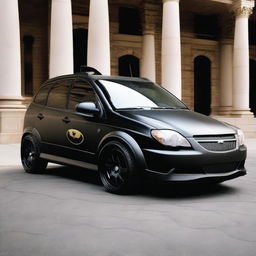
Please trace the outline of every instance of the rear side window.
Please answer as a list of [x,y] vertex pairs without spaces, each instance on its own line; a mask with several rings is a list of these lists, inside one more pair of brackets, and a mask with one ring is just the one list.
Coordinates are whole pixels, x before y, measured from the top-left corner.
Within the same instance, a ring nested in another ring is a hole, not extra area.
[[64,81],[66,82],[61,82],[53,86],[50,92],[48,97],[47,106],[50,107],[56,108],[65,109],[67,105],[67,98],[70,87],[72,83],[72,81]]
[[34,101],[36,104],[45,105],[46,103],[48,93],[51,86],[52,85],[47,85],[41,88],[40,89],[35,98]]
[[76,82],[70,92],[68,108],[74,111],[75,111],[76,105],[82,102],[92,102],[96,103],[96,95],[92,87],[87,82],[83,81],[78,81],[80,82]]

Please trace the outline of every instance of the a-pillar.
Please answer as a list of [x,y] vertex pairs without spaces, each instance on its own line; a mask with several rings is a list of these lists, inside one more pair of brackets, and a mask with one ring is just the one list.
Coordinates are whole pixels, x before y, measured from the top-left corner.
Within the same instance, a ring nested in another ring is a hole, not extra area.
[[110,47],[109,24],[109,15],[108,0],[90,0],[89,16],[88,35],[88,53],[87,62],[88,66],[91,66],[95,68],[100,72],[105,75],[110,75]]
[[[245,3],[242,1],[238,1],[239,5],[235,10],[236,16],[235,25],[234,46],[233,69],[233,109],[232,114],[237,116],[241,116],[252,115],[249,108],[249,56],[248,23],[248,19],[252,11],[253,5],[247,7],[247,3],[254,4],[254,1],[252,1]],[[246,4],[246,6],[242,5]]]
[[232,110],[232,97],[233,75],[233,42],[234,41],[226,39],[228,40],[222,40],[220,43],[220,96],[220,108],[218,112],[221,115],[230,115]]
[[0,54],[0,75],[1,79],[0,86],[0,143],[16,143],[20,141],[23,127],[23,120],[25,111],[25,107],[22,103],[21,90],[21,68],[20,45],[20,33],[18,5],[18,0],[2,0],[0,3]]
[[180,99],[182,95],[181,74],[181,51],[180,28],[179,3],[179,0],[163,0],[163,6],[162,41],[162,85]]
[[149,79],[154,82],[155,82],[156,78],[156,69],[155,64],[156,66],[155,57],[155,40],[154,31],[146,30],[145,29],[143,36],[142,54],[141,69],[141,77],[145,77]]
[[73,74],[73,40],[72,19],[72,15],[71,0],[52,0],[51,11],[50,48],[50,61],[49,74],[50,78],[61,75],[69,74]]

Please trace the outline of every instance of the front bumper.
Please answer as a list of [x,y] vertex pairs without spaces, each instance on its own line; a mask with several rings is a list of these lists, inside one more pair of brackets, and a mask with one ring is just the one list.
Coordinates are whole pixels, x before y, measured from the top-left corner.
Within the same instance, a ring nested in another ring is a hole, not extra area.
[[179,150],[175,151],[171,150],[166,150],[144,149],[143,151],[147,163],[146,174],[152,178],[165,181],[182,182],[193,182],[202,181],[219,182],[235,178],[246,174],[246,170],[244,166],[246,155],[246,146],[242,146],[232,151],[224,152],[212,152],[205,150]]

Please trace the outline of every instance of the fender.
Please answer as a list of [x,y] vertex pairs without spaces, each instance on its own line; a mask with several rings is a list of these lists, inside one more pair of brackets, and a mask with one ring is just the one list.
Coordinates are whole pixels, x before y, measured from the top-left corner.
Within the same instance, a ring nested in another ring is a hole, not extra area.
[[38,147],[39,145],[40,152],[41,150],[41,137],[38,131],[37,130],[37,129],[30,127],[26,127],[24,130],[22,137],[23,140],[24,136],[28,135],[28,134],[33,136],[37,142]]
[[145,170],[146,168],[146,164],[144,156],[142,151],[137,142],[135,141],[133,137],[126,133],[122,131],[115,131],[109,133],[102,138],[99,144],[97,152],[97,157],[98,157],[103,146],[108,142],[113,140],[117,140],[122,142],[123,143],[130,149],[133,154],[135,158],[135,160],[141,170]]

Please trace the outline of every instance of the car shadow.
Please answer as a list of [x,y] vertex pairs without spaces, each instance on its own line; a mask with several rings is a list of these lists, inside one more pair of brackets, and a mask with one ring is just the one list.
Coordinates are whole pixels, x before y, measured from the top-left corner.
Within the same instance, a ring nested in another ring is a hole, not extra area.
[[[134,195],[146,197],[167,199],[173,199],[206,198],[226,195],[231,194],[235,194],[239,192],[239,188],[234,187],[223,184],[197,183],[166,183],[158,182],[151,180],[145,180],[141,185],[139,189]],[[82,168],[75,167],[71,166],[61,166],[55,165],[48,168],[44,173],[48,175],[52,175],[68,179],[79,181],[86,183],[92,184],[97,186],[103,190],[102,184],[100,180],[98,172]]]

